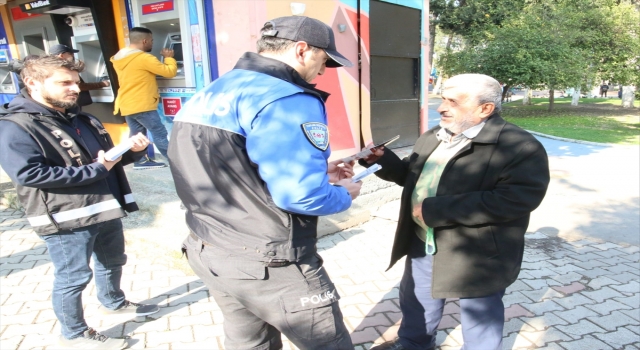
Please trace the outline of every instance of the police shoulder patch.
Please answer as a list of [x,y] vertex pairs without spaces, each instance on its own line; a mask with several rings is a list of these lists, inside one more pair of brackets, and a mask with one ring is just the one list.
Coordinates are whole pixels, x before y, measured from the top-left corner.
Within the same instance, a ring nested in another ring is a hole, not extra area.
[[324,124],[316,122],[310,122],[308,123],[301,124],[302,129],[305,135],[311,144],[318,149],[325,152],[329,145],[329,134],[328,127]]

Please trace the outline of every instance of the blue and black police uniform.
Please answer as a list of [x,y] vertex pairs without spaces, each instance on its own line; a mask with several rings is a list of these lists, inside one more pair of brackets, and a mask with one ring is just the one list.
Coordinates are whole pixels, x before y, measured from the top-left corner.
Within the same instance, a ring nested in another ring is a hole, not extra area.
[[318,216],[341,212],[350,207],[352,200],[347,189],[329,183],[327,164],[330,153],[325,104],[328,94],[307,83],[293,68],[282,62],[252,53],[245,53],[234,68],[194,96],[175,117],[169,150],[169,158],[177,192],[186,209],[186,220],[191,233],[184,246],[190,265],[207,286],[225,315],[225,347],[229,349],[278,349],[282,347],[281,332],[299,348],[328,349],[353,349],[352,344],[338,305],[339,296],[316,251]]

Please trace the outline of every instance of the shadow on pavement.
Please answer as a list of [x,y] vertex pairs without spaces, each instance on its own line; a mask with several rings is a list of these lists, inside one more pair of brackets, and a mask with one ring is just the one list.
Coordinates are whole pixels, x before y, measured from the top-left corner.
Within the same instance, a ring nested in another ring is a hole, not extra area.
[[[46,243],[35,244],[33,248],[17,252],[4,256],[0,256],[2,263],[0,271],[0,277],[5,277],[10,274],[14,275],[31,270],[37,267],[50,263],[51,261],[47,252]],[[33,266],[28,266],[30,262],[34,262]]]
[[[209,297],[207,287],[202,284],[200,280],[196,280],[193,282],[187,283],[166,292],[142,301],[139,303],[146,304],[159,303],[160,311],[151,315],[140,317],[135,317],[116,324],[107,329],[103,330],[102,333],[111,337],[128,339],[130,347],[138,342],[138,339],[133,339],[131,336],[138,328],[144,325],[158,320],[170,314],[189,307],[190,304],[196,303],[201,300]],[[159,301],[167,301],[164,306]],[[197,287],[192,286],[193,283],[198,283]],[[174,298],[168,301],[167,298]],[[178,299],[175,297],[181,295]]]
[[[525,252],[519,277],[507,290],[503,299],[505,306],[505,326],[503,335],[504,349],[510,349],[521,346],[523,342],[539,346],[554,340],[543,332],[535,331],[558,325],[566,325],[567,329],[571,329],[569,321],[555,320],[553,315],[543,314],[550,308],[559,312],[566,310],[557,305],[566,305],[571,308],[571,295],[578,292],[595,292],[603,286],[589,283],[595,278],[587,267],[591,259],[585,256],[585,269],[577,266],[581,261],[575,259],[584,252],[601,250],[582,245],[595,243],[595,241],[573,241],[558,237],[559,230],[554,227],[541,227],[536,230],[529,230],[525,237]],[[372,334],[382,334],[377,339],[356,343],[368,349],[373,345],[395,338],[402,319],[399,309],[398,291],[399,281],[389,292],[385,294],[354,329],[353,333],[359,332],[368,334],[370,340]],[[460,326],[461,317],[458,299],[447,299],[438,331],[436,342],[436,349],[449,349],[462,347],[462,336]],[[365,332],[368,327],[373,327],[375,332]],[[601,260],[607,259],[602,255]]]

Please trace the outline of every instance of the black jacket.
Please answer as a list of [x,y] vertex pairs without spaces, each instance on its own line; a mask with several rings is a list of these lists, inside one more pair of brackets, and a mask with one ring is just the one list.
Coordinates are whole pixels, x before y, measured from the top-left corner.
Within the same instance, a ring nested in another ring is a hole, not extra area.
[[[489,118],[479,134],[449,161],[443,172],[438,185],[436,197],[425,198],[422,208],[425,223],[434,229],[437,251],[434,257],[432,284],[432,297],[437,298],[479,297],[488,295],[507,287],[517,279],[523,257],[524,235],[528,226],[530,214],[541,202],[545,195],[550,178],[547,155],[542,145],[530,134],[495,114]],[[375,173],[378,177],[404,187],[401,199],[400,215],[393,248],[390,267],[402,257],[413,252],[412,247],[416,242],[416,230],[422,230],[412,219],[411,206],[411,196],[426,161],[439,144],[436,134],[440,127],[436,127],[424,133],[418,140],[410,156],[401,160],[392,152],[387,150],[378,162],[383,168]]]
[[140,158],[145,152],[126,152],[121,161],[109,171],[101,164],[94,161],[99,150],[107,150],[113,147],[112,140],[100,122],[94,117],[74,108],[61,113],[36,102],[24,91],[0,110],[0,164],[15,184],[19,200],[25,209],[28,220],[38,235],[45,235],[119,218],[125,216],[125,210],[130,212],[138,210],[122,166]]

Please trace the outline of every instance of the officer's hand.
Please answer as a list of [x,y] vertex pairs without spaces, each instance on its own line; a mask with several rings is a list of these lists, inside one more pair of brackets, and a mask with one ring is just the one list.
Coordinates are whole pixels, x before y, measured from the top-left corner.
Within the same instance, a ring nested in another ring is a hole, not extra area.
[[96,162],[103,164],[108,171],[118,162],[123,158],[121,157],[120,157],[113,161],[109,161],[104,158],[104,156],[105,152],[102,150],[100,150],[98,154],[98,158],[97,158]]
[[346,163],[341,159],[339,159],[328,163],[328,168],[327,173],[329,176],[329,183],[335,183],[341,180],[353,177],[354,173],[353,170],[353,166],[355,163],[355,161],[347,162]]
[[149,139],[144,135],[142,133],[138,133],[130,138],[129,141],[130,141],[132,145],[131,150],[134,152],[138,152],[142,151],[147,148],[147,147],[150,143]]
[[355,182],[355,183],[350,179],[344,179],[335,183],[335,185],[338,185],[342,187],[346,188],[351,196],[352,200],[356,199],[359,195],[362,184],[362,182]]
[[382,146],[375,148],[373,143],[369,143],[366,147],[362,149],[363,151],[367,149],[371,150],[372,154],[364,158],[363,159],[369,164],[375,163],[384,153],[384,146]]
[[167,58],[168,57],[174,57],[174,50],[169,49],[167,48],[163,48],[160,53],[163,57]]
[[106,81],[102,81],[102,83],[104,87],[108,87],[112,85],[111,84],[109,80],[104,80]]

